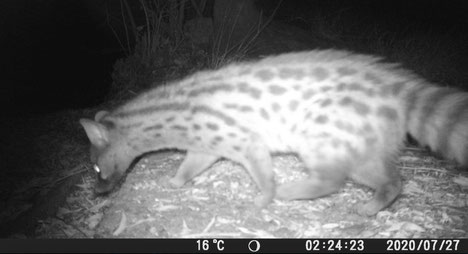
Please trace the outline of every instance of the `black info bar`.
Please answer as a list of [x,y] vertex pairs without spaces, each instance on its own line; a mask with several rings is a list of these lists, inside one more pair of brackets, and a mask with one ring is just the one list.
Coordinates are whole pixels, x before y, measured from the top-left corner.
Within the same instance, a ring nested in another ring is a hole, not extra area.
[[211,239],[0,239],[0,253],[468,253],[468,239],[337,239],[262,239],[256,239],[215,238]]

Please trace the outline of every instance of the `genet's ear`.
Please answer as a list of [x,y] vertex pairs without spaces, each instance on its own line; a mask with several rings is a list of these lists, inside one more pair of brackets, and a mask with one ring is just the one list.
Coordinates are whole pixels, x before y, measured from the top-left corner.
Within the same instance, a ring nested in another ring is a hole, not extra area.
[[95,117],[95,121],[98,122],[104,117],[110,113],[107,111],[100,111],[96,113]]
[[98,147],[102,147],[106,146],[109,142],[109,135],[108,131],[106,127],[100,123],[89,119],[80,119],[80,123],[83,127],[89,139],[92,144]]

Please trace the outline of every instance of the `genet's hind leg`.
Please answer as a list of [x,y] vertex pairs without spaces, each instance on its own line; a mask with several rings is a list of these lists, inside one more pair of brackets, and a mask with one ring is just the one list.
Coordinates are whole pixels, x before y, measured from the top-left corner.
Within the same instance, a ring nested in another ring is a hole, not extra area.
[[175,187],[180,187],[184,185],[188,181],[205,170],[209,168],[212,164],[218,160],[219,156],[204,153],[189,151],[188,150],[186,156],[176,173],[174,177],[169,180],[169,183]]
[[372,199],[366,203],[360,206],[355,210],[361,215],[371,216],[374,215],[382,209],[390,205],[401,192],[402,185],[398,170],[395,166],[393,158],[383,159],[375,159],[362,165],[351,173],[351,178],[355,181],[375,189],[375,192]]
[[273,167],[272,163],[271,156],[267,147],[261,142],[255,138],[253,138],[254,142],[249,147],[246,152],[245,156],[246,162],[242,163],[251,176],[254,181],[260,190],[262,195],[256,198],[255,203],[256,206],[262,208],[269,204],[273,199],[275,195],[275,187],[274,174],[272,168]]
[[309,171],[308,179],[284,184],[278,188],[277,195],[278,198],[287,200],[302,199],[312,199],[328,195],[336,191],[343,185],[347,175],[348,169],[346,164],[342,163],[338,163],[316,164],[315,158],[309,159],[304,156],[302,160]]

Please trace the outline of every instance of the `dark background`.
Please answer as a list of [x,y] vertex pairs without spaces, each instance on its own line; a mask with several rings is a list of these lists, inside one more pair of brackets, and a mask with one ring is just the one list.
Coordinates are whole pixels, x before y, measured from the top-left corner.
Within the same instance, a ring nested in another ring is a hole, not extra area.
[[[109,21],[109,15],[118,19],[120,1],[78,0],[71,1],[53,0],[1,0],[0,5],[0,96],[3,115],[17,116],[94,106],[102,102],[112,81],[111,77],[113,62],[126,55],[121,49],[112,30],[121,33],[118,22]],[[348,37],[358,33],[362,41],[362,30],[369,29],[368,40],[386,40],[385,34],[392,34],[392,40],[404,39],[409,33],[414,37],[421,35],[422,43],[431,44],[430,36],[437,42],[439,37],[461,44],[468,42],[467,35],[467,1],[437,1],[433,0],[401,1],[376,1],[372,0],[346,1],[329,0],[323,1],[294,1],[288,0],[283,2],[276,15],[276,19],[315,33],[320,26],[327,26],[335,20],[342,22],[334,25],[347,32]],[[460,68],[460,72],[466,72],[466,50],[461,49],[455,63],[450,68]],[[258,5],[267,15],[276,5],[276,1],[258,1]],[[450,45],[440,45],[439,50],[443,51]]]
[[[94,174],[87,154],[89,142],[78,121],[82,117],[92,118],[97,110],[108,109],[109,91],[120,86],[113,86],[114,64],[120,59],[125,59],[131,51],[122,48],[117,38],[125,38],[125,32],[121,12],[122,0],[0,0],[0,128],[0,236],[7,236],[11,234],[10,230],[20,230],[32,235],[37,221],[52,216],[68,195],[82,180],[81,176]],[[388,60],[397,61],[427,79],[443,86],[456,86],[466,90],[468,82],[468,1],[457,0],[284,0],[275,13],[275,18],[259,46],[265,48],[274,43],[274,54],[286,51],[300,44],[302,48],[335,48],[385,56]],[[257,7],[267,17],[273,13],[279,1],[258,0]],[[145,23],[137,0],[128,0],[138,27]],[[2,212],[15,214],[18,210],[22,211],[22,217],[2,225]],[[182,64],[193,72],[204,59],[196,59]],[[158,68],[159,73],[173,73],[174,78],[183,78],[183,71]],[[213,1],[209,0],[204,14],[208,17],[213,13]],[[18,208],[29,204],[34,208],[23,210]],[[182,59],[191,52],[178,52]],[[175,62],[175,58],[165,54],[170,61]],[[195,15],[187,11],[187,19]]]

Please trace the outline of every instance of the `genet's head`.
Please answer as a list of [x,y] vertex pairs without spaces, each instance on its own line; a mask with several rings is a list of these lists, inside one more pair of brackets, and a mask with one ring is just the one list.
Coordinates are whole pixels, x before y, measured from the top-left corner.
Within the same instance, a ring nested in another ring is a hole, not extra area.
[[101,111],[96,114],[95,120],[85,119],[80,119],[81,124],[85,130],[88,137],[91,143],[90,152],[90,159],[93,164],[93,168],[97,174],[98,180],[95,186],[95,192],[98,194],[102,194],[111,191],[120,180],[134,159],[134,156],[130,149],[126,144],[124,138],[115,125],[109,124],[102,120],[108,113],[104,111]]

